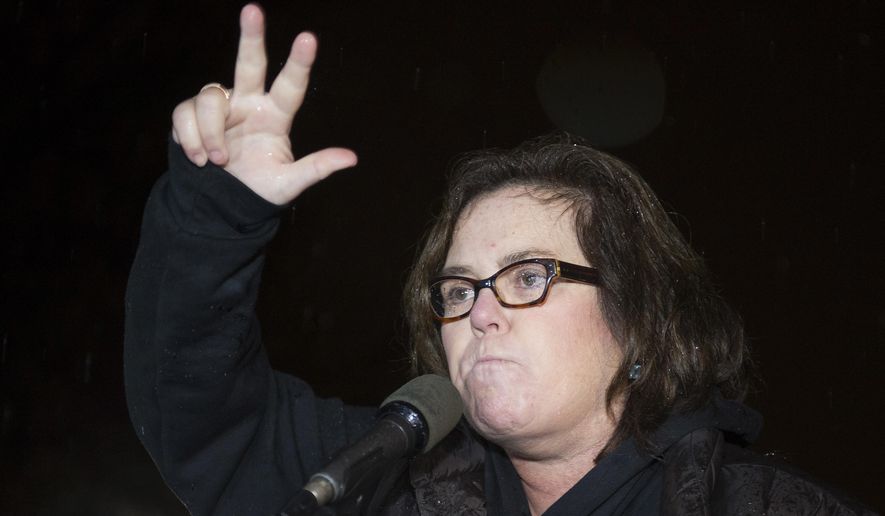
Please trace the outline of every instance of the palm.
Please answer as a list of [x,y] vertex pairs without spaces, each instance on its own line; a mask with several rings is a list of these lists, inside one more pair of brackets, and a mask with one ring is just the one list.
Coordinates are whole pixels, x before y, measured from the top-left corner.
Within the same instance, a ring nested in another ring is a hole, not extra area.
[[278,108],[268,95],[254,95],[250,97],[238,97],[236,92],[231,103],[228,127],[225,132],[225,141],[229,154],[229,158],[225,168],[253,190],[269,200],[282,204],[292,199],[285,199],[290,188],[298,190],[294,195],[306,188],[309,183],[300,188],[280,179],[292,174],[291,166],[294,162],[289,135],[292,117]]

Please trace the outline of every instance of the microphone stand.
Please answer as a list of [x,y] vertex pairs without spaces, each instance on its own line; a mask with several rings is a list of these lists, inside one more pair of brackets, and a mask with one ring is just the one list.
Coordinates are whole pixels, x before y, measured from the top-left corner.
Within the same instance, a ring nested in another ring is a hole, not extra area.
[[369,478],[365,478],[344,498],[330,505],[318,506],[316,494],[307,489],[300,489],[287,504],[279,516],[372,516],[377,515],[401,476],[407,469],[410,461],[404,457],[385,471],[381,471]]
[[314,516],[319,508],[316,497],[309,490],[302,489],[288,502],[279,516]]

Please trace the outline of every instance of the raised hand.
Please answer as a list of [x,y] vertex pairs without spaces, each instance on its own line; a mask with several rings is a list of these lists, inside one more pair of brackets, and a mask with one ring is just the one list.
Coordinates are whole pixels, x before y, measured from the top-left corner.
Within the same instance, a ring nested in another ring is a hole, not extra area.
[[314,34],[303,32],[295,38],[286,64],[273,82],[269,92],[265,92],[267,61],[264,45],[264,15],[259,7],[250,3],[242,9],[240,17],[241,33],[236,64],[233,90],[229,92],[219,86],[204,87],[198,95],[179,104],[173,112],[173,137],[195,164],[202,166],[209,161],[223,167],[263,198],[280,205],[290,202],[306,189],[334,172],[357,164],[356,155],[348,149],[328,148],[294,160],[289,135],[293,119],[303,100],[308,86],[310,68],[316,55],[317,43]]

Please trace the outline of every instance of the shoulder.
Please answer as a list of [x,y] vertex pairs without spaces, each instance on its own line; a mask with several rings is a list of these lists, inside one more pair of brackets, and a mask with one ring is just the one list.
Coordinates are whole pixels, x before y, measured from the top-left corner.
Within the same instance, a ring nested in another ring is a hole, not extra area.
[[486,449],[484,443],[480,441],[463,421],[444,439],[436,447],[412,460],[409,473],[410,481],[418,506],[422,508],[421,514],[441,514],[476,515],[485,514],[486,495],[484,478]]
[[713,490],[712,503],[713,512],[717,514],[766,514],[771,515],[786,514],[859,515],[876,514],[871,510],[834,488],[829,486],[797,468],[775,457],[762,455],[738,446],[725,443]]
[[664,467],[663,474],[662,514],[768,515],[872,515],[876,513],[851,498],[780,459],[759,454],[730,442],[721,431],[709,427],[690,432],[667,450],[663,456]]

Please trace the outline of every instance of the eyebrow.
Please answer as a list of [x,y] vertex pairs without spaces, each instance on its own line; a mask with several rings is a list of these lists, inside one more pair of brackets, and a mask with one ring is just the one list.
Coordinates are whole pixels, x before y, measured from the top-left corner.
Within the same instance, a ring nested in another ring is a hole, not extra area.
[[[499,269],[519,261],[530,258],[551,258],[557,256],[554,252],[548,249],[538,248],[533,247],[505,255],[498,263]],[[469,266],[455,265],[443,268],[440,272],[438,276],[477,276]]]
[[524,259],[533,258],[551,258],[555,256],[555,253],[548,249],[538,248],[528,248],[528,249],[508,254],[504,257],[503,261],[499,263],[499,266],[503,267]]

